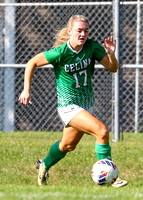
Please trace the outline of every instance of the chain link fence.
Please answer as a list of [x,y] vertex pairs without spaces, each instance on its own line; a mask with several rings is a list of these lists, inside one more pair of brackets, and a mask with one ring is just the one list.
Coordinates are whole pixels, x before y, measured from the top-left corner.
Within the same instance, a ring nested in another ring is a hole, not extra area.
[[[36,69],[32,82],[32,86],[31,90],[32,96],[32,105],[25,107],[18,102],[18,98],[23,88],[24,70],[25,65],[29,59],[41,51],[45,51],[51,48],[54,42],[54,35],[58,29],[64,26],[70,17],[75,14],[82,14],[88,17],[90,24],[90,32],[89,37],[97,39],[102,44],[105,38],[110,37],[113,33],[114,20],[113,15],[114,7],[112,1],[88,1],[87,3],[84,1],[66,1],[62,4],[59,0],[57,5],[55,1],[41,1],[15,0],[9,1],[7,0],[0,3],[0,131],[38,131],[61,131],[63,127],[56,110],[57,102],[54,72],[52,67],[48,66]],[[135,132],[135,122],[137,118],[137,132],[143,132],[143,103],[142,99],[143,95],[143,54],[140,52],[143,52],[143,1],[140,5],[140,36],[137,40],[137,6],[137,1],[120,1],[120,38],[119,36],[120,51],[119,64],[120,62],[119,79],[119,91],[120,129],[121,132]],[[94,115],[108,126],[109,131],[113,131],[114,117],[114,98],[113,94],[114,84],[114,75],[110,73],[97,64],[93,78],[93,84],[96,100],[94,110]],[[139,39],[139,48],[136,44]],[[137,47],[140,51],[137,55]],[[137,57],[139,57],[139,63],[137,63]],[[138,86],[138,94],[136,89]],[[138,114],[136,118],[136,113]]]

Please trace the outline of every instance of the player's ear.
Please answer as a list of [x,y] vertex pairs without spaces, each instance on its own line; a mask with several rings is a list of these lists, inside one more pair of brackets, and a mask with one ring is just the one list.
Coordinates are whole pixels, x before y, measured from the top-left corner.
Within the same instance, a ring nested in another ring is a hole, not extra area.
[[70,37],[71,35],[71,28],[67,28],[67,32],[69,35]]

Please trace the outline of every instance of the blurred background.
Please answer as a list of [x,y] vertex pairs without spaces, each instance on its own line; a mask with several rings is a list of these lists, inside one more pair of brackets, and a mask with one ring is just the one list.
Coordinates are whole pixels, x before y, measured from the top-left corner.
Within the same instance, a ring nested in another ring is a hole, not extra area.
[[112,134],[112,139],[116,141],[123,139],[125,133],[133,133],[131,137],[138,133],[143,134],[143,1],[119,1],[115,0],[111,1],[107,0],[105,1],[89,0],[88,2],[84,0],[58,1],[54,0],[50,1],[40,0],[0,0],[0,132],[15,132],[36,131],[38,135],[38,131],[62,131],[63,126],[56,111],[57,101],[54,72],[51,65],[36,69],[32,82],[32,105],[25,107],[18,102],[18,98],[23,89],[24,73],[25,67],[28,60],[38,53],[48,50],[53,46],[55,32],[64,26],[72,15],[81,14],[85,16],[89,19],[90,27],[90,31],[89,38],[93,38],[101,44],[104,42],[104,39],[113,35],[117,42],[116,56],[119,62],[119,71],[115,74],[111,74],[98,63],[95,66],[95,72],[92,80],[95,94],[95,100],[94,115],[106,125]]

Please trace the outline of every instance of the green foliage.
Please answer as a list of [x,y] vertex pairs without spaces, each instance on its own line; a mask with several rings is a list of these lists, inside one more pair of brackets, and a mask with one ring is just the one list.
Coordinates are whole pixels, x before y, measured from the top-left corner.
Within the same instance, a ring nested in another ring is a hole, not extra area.
[[95,152],[95,137],[85,135],[73,152],[68,153],[66,157],[50,169],[49,173],[50,175],[47,186],[41,187],[37,186],[37,178],[38,172],[35,167],[35,163],[37,159],[46,157],[51,145],[58,140],[61,139],[62,133],[49,133],[41,132],[40,134],[35,132],[31,133],[27,132],[28,133],[15,133],[11,134],[3,133],[0,134],[0,199],[5,200],[36,200],[34,199],[43,200],[71,200],[114,199],[126,199],[130,200],[137,199],[143,199],[143,157],[142,155],[143,151],[142,147],[143,141],[143,134],[135,135],[130,139],[116,143],[110,142],[112,149],[112,159],[117,164],[119,171],[119,176],[124,179],[128,180],[129,184],[122,188],[117,189],[110,186],[98,186],[92,181],[90,173],[92,166],[97,160]]

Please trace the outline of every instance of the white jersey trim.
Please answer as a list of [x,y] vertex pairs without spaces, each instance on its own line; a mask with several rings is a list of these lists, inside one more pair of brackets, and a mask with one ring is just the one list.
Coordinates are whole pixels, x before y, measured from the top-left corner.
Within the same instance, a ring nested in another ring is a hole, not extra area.
[[83,46],[81,48],[79,51],[75,51],[71,46],[69,42],[70,41],[67,41],[67,45],[73,52],[77,54],[82,50]]

